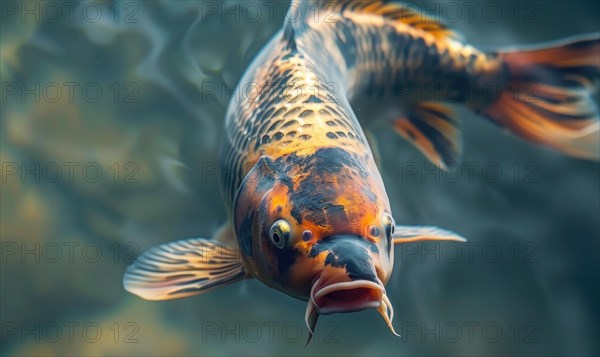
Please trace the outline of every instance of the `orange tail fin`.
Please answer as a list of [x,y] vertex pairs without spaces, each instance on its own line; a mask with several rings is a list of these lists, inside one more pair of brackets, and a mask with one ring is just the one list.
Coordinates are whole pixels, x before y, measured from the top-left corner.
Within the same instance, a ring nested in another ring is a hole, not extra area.
[[597,106],[593,98],[600,76],[600,34],[594,34],[565,41],[555,46],[536,49],[499,52],[506,64],[510,75],[509,83],[499,98],[483,110],[482,114],[489,118],[499,125],[507,128],[514,133],[531,141],[554,148],[566,154],[585,159],[600,160],[599,116]]

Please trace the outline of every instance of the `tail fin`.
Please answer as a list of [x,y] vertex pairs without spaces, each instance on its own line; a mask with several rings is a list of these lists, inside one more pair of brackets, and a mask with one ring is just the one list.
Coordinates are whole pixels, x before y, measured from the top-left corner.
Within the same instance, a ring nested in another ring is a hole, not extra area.
[[600,76],[600,33],[567,40],[556,46],[530,50],[507,51],[497,53],[505,60],[509,73],[509,82],[499,98],[483,110],[482,114],[516,134],[534,142],[554,148],[566,154],[585,159],[600,160],[599,116],[597,106],[593,98]]

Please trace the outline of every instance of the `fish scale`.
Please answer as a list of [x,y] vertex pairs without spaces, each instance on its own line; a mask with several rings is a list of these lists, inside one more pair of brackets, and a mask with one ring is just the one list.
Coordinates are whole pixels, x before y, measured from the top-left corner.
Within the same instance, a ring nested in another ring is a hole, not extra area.
[[[233,198],[250,165],[245,165],[266,153],[274,157],[293,152],[297,149],[330,146],[343,146],[357,152],[369,150],[359,124],[348,104],[343,104],[339,97],[339,93],[335,93],[324,84],[332,81],[315,69],[318,65],[296,50],[286,49],[283,42],[275,41],[274,46],[282,52],[272,52],[266,62],[270,64],[264,68],[255,70],[252,76],[242,83],[277,83],[285,72],[289,83],[286,91],[266,96],[258,96],[256,101],[247,101],[233,107],[226,125],[226,143],[223,149],[223,167],[226,174],[222,181],[222,190],[230,205]],[[247,139],[241,142],[234,139],[247,135]]]

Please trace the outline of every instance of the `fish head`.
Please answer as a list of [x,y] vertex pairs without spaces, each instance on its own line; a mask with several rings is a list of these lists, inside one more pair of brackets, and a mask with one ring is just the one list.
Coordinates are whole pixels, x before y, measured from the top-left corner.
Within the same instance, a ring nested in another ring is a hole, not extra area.
[[377,308],[387,320],[387,309],[392,307],[385,293],[385,286],[391,274],[393,265],[393,236],[395,224],[391,212],[390,204],[377,168],[368,155],[353,154],[338,148],[321,148],[309,155],[291,155],[273,160],[266,159],[257,164],[241,186],[235,206],[235,224],[242,255],[251,274],[268,285],[295,297],[308,301],[307,323],[312,331],[319,315],[363,310],[369,308]]

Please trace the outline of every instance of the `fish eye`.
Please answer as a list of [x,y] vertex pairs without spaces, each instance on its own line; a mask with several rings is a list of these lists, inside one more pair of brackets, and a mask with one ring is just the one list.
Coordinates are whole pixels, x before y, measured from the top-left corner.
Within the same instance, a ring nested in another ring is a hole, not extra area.
[[383,219],[384,223],[385,233],[386,231],[386,236],[388,240],[392,239],[393,235],[395,231],[395,223],[393,219],[390,215],[386,214],[385,214]]
[[270,237],[271,241],[277,248],[282,249],[286,244],[289,238],[291,229],[289,223],[283,219],[279,219],[271,226],[270,233]]
[[372,237],[376,238],[380,236],[380,229],[375,225],[373,225],[369,227],[369,235]]

